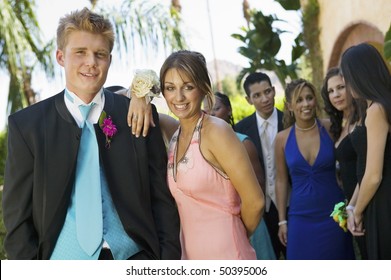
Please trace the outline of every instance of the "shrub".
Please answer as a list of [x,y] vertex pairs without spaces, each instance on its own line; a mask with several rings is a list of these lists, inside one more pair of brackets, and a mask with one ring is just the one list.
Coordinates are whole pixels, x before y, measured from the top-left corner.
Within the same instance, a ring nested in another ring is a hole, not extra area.
[[254,106],[250,105],[247,101],[244,96],[240,95],[236,95],[232,97],[230,97],[231,106],[232,106],[233,115],[235,123],[239,122],[239,121],[255,112],[255,110]]

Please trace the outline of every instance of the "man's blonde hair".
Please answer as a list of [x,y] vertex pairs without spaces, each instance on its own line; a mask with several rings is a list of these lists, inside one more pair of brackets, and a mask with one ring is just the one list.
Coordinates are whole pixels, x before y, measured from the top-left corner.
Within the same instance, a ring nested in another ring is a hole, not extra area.
[[60,19],[58,28],[57,29],[57,48],[62,50],[67,46],[69,34],[75,31],[83,31],[101,35],[105,37],[109,44],[110,52],[112,51],[114,45],[114,41],[115,37],[112,24],[109,20],[98,14],[91,12],[88,8],[84,8],[80,11],[78,10],[74,11]]

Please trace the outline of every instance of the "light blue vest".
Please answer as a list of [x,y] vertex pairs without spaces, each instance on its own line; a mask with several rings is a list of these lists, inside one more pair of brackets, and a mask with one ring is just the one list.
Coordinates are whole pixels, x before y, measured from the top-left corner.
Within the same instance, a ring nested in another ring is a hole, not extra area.
[[[103,244],[103,238],[109,245],[112,253],[115,260],[125,260],[141,250],[137,245],[128,235],[125,231],[115,208],[111,197],[103,170],[101,168],[102,201],[103,221],[103,233],[102,246]],[[97,260],[99,256],[102,247],[101,245],[91,257],[80,247],[76,235],[75,208],[75,200],[74,189],[71,196],[71,201],[68,209],[64,225],[59,236],[55,247],[50,259],[57,260]]]

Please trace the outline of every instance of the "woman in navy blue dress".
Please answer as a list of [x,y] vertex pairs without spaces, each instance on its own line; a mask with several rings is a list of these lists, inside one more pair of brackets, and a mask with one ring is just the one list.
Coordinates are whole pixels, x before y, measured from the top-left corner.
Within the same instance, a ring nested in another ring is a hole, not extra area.
[[[280,223],[279,234],[280,241],[287,246],[287,259],[314,259],[318,260],[325,259],[354,259],[351,235],[343,230],[330,216],[335,204],[344,200],[344,195],[337,182],[335,165],[334,144],[328,132],[331,123],[326,120],[320,120],[316,118],[318,108],[314,86],[303,79],[298,79],[288,84],[285,93],[286,101],[284,115],[284,125],[288,128],[277,134],[275,148],[277,168],[276,192]],[[285,216],[285,211],[288,201],[288,194],[291,187],[288,217]]]

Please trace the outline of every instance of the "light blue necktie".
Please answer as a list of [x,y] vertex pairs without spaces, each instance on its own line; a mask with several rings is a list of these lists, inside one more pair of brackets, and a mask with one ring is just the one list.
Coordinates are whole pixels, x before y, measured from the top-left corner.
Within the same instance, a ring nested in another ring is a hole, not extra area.
[[100,175],[99,154],[98,146],[93,125],[87,120],[89,112],[95,103],[88,105],[80,105],[79,108],[83,117],[82,132],[77,161],[75,188],[76,210],[76,226],[77,236],[80,246],[88,255],[92,256],[100,246],[102,241],[103,233],[102,206],[101,187]]

